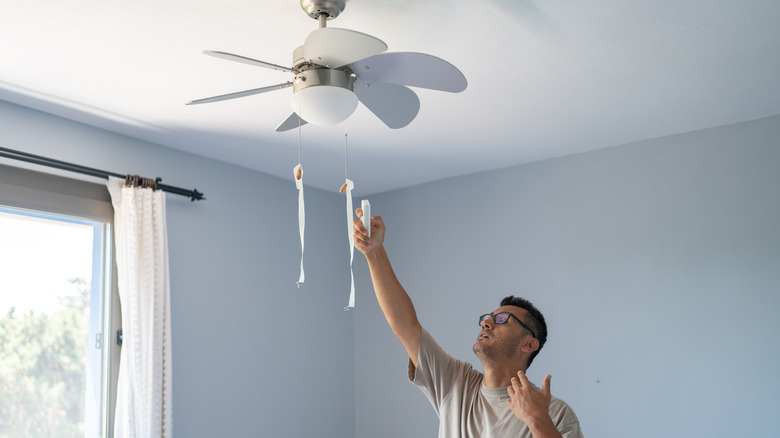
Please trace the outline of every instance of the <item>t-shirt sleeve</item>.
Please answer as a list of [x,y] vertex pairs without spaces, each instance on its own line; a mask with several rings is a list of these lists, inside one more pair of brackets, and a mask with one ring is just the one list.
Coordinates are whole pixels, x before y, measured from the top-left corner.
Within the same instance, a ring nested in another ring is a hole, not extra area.
[[439,407],[448,402],[453,391],[460,391],[464,380],[459,377],[472,371],[471,364],[456,359],[449,355],[439,346],[428,332],[423,327],[418,351],[417,366],[416,368],[410,358],[408,365],[408,376],[410,381],[419,387],[439,414]]
[[581,438],[583,437],[578,418],[572,409],[563,401],[554,397],[553,398],[550,405],[549,413],[553,422],[563,438]]

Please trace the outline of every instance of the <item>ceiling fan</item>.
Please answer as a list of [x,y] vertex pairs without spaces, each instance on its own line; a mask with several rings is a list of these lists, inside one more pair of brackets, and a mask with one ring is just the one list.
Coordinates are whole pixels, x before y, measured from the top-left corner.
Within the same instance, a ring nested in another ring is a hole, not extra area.
[[278,133],[308,123],[327,126],[339,123],[352,115],[359,101],[389,127],[395,129],[405,127],[416,117],[420,106],[419,98],[408,86],[451,92],[461,92],[467,88],[466,78],[455,66],[444,60],[428,54],[409,52],[386,52],[388,46],[377,38],[357,31],[326,27],[327,20],[335,19],[345,8],[347,0],[300,0],[301,7],[311,17],[319,21],[319,28],[309,34],[303,45],[293,50],[293,67],[286,67],[226,52],[205,50],[204,54],[228,60],[295,74],[293,80],[274,85],[190,101],[187,105],[208,103],[244,97],[293,86],[291,102],[293,112],[275,128]]

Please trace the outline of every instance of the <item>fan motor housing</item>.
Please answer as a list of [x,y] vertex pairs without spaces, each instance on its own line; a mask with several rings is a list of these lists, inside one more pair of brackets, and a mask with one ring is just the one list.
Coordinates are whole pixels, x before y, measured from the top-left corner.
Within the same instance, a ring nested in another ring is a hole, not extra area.
[[348,66],[343,66],[336,69],[331,69],[326,66],[322,66],[304,58],[303,53],[303,46],[299,46],[293,53],[293,62],[294,68],[298,71],[293,81],[293,90],[295,92],[308,87],[326,85],[344,88],[352,91],[356,76]]
[[341,70],[335,70],[314,66],[314,68],[307,69],[299,72],[295,77],[293,81],[293,89],[295,93],[305,88],[325,85],[338,87],[353,91],[355,77],[349,69]]

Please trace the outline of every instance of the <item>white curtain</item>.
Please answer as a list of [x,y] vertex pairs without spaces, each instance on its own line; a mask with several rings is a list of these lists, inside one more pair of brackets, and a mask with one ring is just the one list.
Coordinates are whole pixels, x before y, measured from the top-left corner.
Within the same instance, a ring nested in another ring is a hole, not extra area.
[[172,438],[172,404],[170,294],[165,201],[165,193],[148,188],[124,187],[124,180],[111,177],[107,183],[115,212],[114,225],[119,292],[121,307],[123,340],[121,351],[114,430],[115,438]]

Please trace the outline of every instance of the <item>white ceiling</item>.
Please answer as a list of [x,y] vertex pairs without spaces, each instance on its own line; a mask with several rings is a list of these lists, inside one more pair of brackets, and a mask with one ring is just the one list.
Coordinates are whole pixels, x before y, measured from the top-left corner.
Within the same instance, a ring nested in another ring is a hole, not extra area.
[[[366,195],[444,178],[636,141],[780,114],[780,0],[591,0],[350,0],[344,12],[327,26],[362,31],[383,40],[391,51],[413,51],[436,55],[459,67],[470,83],[465,92],[455,94],[416,88],[422,105],[417,118],[404,129],[390,130],[362,105],[347,121],[349,178],[355,181],[355,195]],[[203,49],[224,51],[291,67],[292,53],[318,25],[301,8],[298,0],[139,0],[122,2],[101,0],[0,0],[0,98],[120,133],[290,179],[298,159],[298,129],[279,134],[273,130],[290,112],[291,88],[224,102],[185,107],[186,101],[290,81],[291,74],[204,56]],[[344,181],[344,124],[333,127],[304,126],[300,132],[305,184],[336,192]],[[106,169],[111,171],[142,173],[142,169]]]

